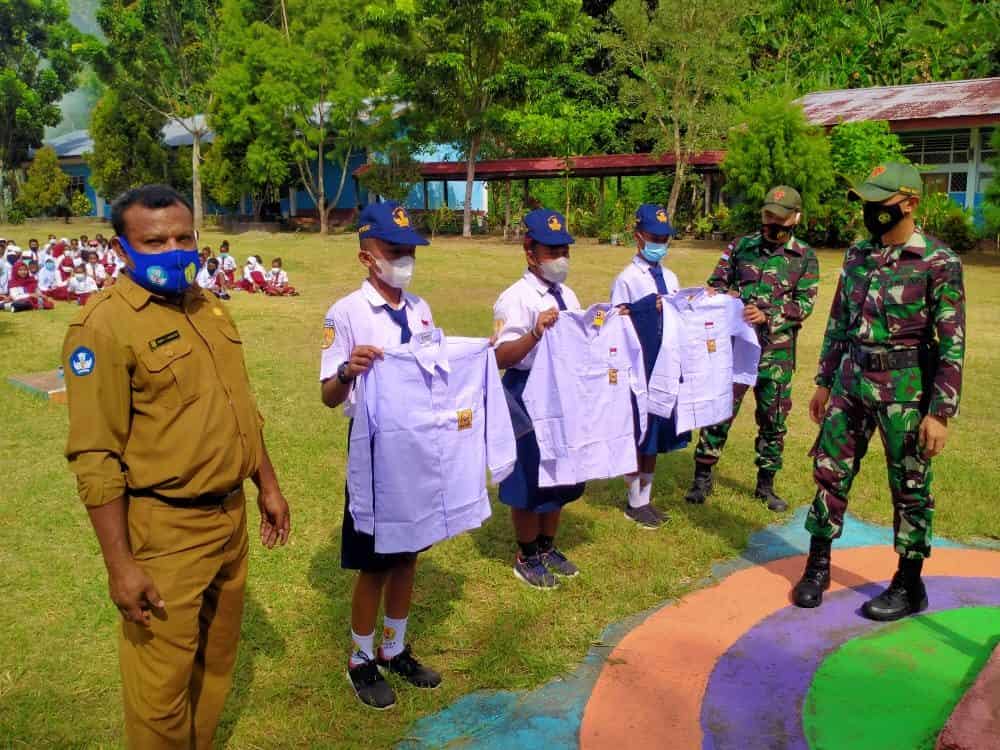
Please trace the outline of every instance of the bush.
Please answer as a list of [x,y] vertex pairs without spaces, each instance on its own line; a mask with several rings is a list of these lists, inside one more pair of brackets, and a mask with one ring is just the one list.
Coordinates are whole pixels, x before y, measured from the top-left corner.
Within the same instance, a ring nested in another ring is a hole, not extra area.
[[977,235],[971,213],[958,205],[945,193],[933,193],[924,197],[917,209],[917,221],[925,231],[945,243],[957,253],[963,253],[975,248],[977,241]]
[[81,192],[77,192],[72,196],[70,203],[70,209],[73,216],[81,217],[90,215],[93,209],[93,205],[85,193]]
[[19,225],[24,223],[26,219],[26,215],[22,209],[18,207],[13,207],[8,211],[7,218],[7,223],[14,225]]

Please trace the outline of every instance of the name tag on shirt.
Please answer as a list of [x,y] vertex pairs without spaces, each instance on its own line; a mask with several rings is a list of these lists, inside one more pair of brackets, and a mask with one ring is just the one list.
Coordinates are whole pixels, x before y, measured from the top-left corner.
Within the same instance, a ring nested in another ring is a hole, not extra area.
[[154,351],[158,348],[164,345],[180,338],[180,335],[177,329],[156,338],[148,342],[151,350]]

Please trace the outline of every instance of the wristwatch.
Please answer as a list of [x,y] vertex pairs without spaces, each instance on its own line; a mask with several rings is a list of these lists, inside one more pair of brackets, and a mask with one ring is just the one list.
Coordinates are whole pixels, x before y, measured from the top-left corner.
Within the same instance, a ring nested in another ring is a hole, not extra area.
[[345,361],[337,368],[337,377],[339,382],[346,385],[352,383],[355,377],[348,377],[347,373],[349,368],[349,363]]

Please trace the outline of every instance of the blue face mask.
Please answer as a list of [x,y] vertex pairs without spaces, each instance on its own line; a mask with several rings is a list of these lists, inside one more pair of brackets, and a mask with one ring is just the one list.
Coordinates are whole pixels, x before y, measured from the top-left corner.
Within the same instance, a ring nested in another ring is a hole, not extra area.
[[643,258],[650,263],[659,263],[668,253],[668,245],[665,243],[655,243],[646,241],[643,247],[640,251]]
[[46,261],[45,264],[45,268],[50,271],[54,271],[56,267],[56,266],[55,262],[51,261]]
[[197,250],[175,249],[153,254],[137,253],[124,236],[119,236],[122,247],[135,267],[130,273],[131,279],[151,292],[172,295],[180,295],[193,283],[200,268],[200,258]]

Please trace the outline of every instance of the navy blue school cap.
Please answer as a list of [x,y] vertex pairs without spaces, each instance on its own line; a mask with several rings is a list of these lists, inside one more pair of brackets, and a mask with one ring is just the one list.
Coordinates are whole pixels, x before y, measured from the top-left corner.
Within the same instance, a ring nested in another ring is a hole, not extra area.
[[566,221],[564,216],[559,212],[543,208],[532,211],[525,215],[522,221],[526,229],[527,236],[538,243],[551,246],[558,246],[571,244],[575,242],[573,236],[566,231]]
[[413,222],[407,210],[396,201],[385,201],[380,203],[369,204],[363,208],[358,217],[358,225],[359,239],[376,238],[393,244],[404,245],[429,245],[428,241],[413,228]]
[[644,203],[639,206],[635,213],[636,223],[635,230],[658,236],[666,235],[671,236],[676,235],[676,231],[669,222],[666,209],[662,205],[649,203]]

